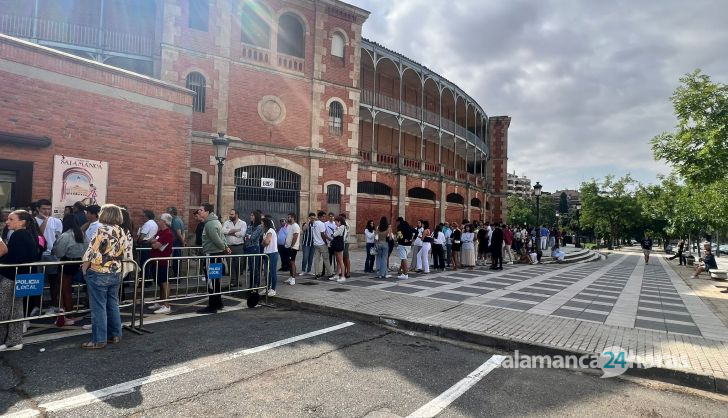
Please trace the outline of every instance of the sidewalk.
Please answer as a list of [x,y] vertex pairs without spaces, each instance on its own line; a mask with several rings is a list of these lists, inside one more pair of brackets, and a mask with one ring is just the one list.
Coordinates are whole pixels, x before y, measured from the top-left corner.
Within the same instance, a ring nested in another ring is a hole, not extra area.
[[[366,321],[435,334],[444,337],[533,354],[598,353],[611,346],[619,346],[642,357],[673,358],[684,356],[688,367],[671,369],[666,368],[630,369],[627,373],[728,394],[728,295],[721,294],[713,281],[692,281],[687,284],[683,278],[693,270],[674,267],[660,254],[653,255],[651,264],[645,265],[641,255],[627,250],[611,252],[608,260],[572,265],[508,265],[504,271],[492,271],[482,267],[472,270],[410,276],[406,281],[374,280],[369,275],[357,274],[342,285],[326,281],[298,280],[295,286],[282,285],[278,287],[278,301],[293,306],[352,317]],[[352,253],[352,271],[361,271],[363,264],[363,251],[355,249]]]

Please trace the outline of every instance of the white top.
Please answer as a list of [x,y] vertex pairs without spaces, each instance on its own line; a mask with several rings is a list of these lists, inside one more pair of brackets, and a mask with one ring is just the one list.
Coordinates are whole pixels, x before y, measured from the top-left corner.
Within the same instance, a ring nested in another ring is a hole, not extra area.
[[345,237],[346,231],[346,227],[343,223],[342,225],[338,226],[332,235],[333,237],[340,236]]
[[101,224],[99,221],[95,221],[91,223],[90,224],[85,234],[86,241],[89,243],[92,241],[95,234],[98,228],[99,228]]
[[326,244],[321,236],[321,232],[325,232],[326,228],[324,223],[317,219],[314,223],[312,231],[313,236],[313,240],[314,246],[322,246]]
[[[61,220],[50,215],[47,219],[46,227],[43,235],[47,244],[46,251],[42,254],[46,255],[50,255],[54,244],[57,238],[62,234],[63,230],[63,226]],[[43,219],[36,217],[36,221],[39,227],[43,223]]]
[[140,230],[140,234],[143,240],[148,241],[152,240],[157,234],[158,230],[158,226],[155,221],[150,219],[143,224]]
[[471,250],[475,248],[473,243],[474,237],[474,233],[470,232],[464,232],[461,237],[462,249]]
[[418,246],[422,246],[423,242],[422,240],[422,236],[424,232],[424,228],[422,227],[416,229],[417,233],[417,236],[413,243],[413,245]]
[[[294,222],[293,224],[289,224],[287,229],[287,233],[285,243],[285,248],[291,248],[297,251],[300,247],[301,239],[302,238],[301,234],[301,230],[300,225]],[[293,244],[293,240],[294,234],[298,234],[296,241],[294,246]]]
[[435,244],[444,245],[445,243],[446,238],[444,233],[443,232],[439,232],[435,234],[433,234],[433,243]]
[[[244,243],[244,237],[247,230],[247,223],[239,219],[234,223],[228,219],[223,225],[223,233],[229,246],[234,245],[240,245]],[[232,230],[236,230],[235,232],[231,233]]]
[[375,231],[370,232],[369,230],[365,228],[364,233],[366,238],[366,242],[367,244],[371,244],[375,243],[376,238],[376,234]]
[[270,228],[266,231],[265,236],[266,236],[271,233],[271,239],[268,245],[264,247],[264,253],[267,254],[276,253],[278,252],[277,245],[277,234],[275,230],[276,229]]

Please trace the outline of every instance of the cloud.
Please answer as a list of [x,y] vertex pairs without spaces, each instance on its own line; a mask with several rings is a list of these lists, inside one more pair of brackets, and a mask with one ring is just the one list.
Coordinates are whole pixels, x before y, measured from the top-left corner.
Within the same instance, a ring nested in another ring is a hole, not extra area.
[[581,181],[613,174],[620,176],[629,172],[641,182],[656,182],[656,174],[669,172],[669,166],[653,160],[649,140],[661,132],[674,129],[675,119],[669,98],[684,74],[700,68],[720,83],[728,70],[725,48],[728,43],[728,9],[722,1],[698,0],[690,2],[675,0],[617,1],[577,0],[509,1],[460,0],[456,2],[439,0],[353,0],[349,2],[372,12],[364,27],[364,36],[421,63],[457,84],[479,103],[489,115],[508,115],[513,118],[509,135],[509,169],[539,181],[549,190],[578,187]]

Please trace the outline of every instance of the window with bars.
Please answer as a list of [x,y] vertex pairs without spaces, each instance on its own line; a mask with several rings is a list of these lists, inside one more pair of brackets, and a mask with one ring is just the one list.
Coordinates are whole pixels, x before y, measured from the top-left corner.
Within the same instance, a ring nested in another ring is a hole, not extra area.
[[267,22],[267,14],[265,14],[263,7],[252,1],[246,3],[242,10],[241,22],[242,30],[242,42],[263,48],[270,48],[270,28]]
[[339,33],[335,33],[332,37],[331,54],[336,57],[344,59],[344,53],[345,41],[343,36]]
[[203,75],[196,72],[192,72],[187,76],[186,81],[186,88],[194,92],[193,101],[193,111],[198,112],[205,113],[205,97],[206,81]]
[[343,107],[340,102],[334,101],[329,106],[329,133],[332,135],[341,136],[343,132]]
[[338,185],[329,185],[327,188],[327,204],[335,204],[337,205],[341,203],[341,187]]
[[209,9],[209,0],[189,0],[188,19],[189,28],[207,32],[208,31]]

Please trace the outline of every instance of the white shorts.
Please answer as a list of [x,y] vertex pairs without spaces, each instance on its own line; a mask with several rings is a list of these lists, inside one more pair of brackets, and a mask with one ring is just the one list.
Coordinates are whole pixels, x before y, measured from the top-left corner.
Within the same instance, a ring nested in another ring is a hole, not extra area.
[[410,246],[398,245],[397,248],[397,252],[400,259],[401,260],[407,260],[410,249]]

